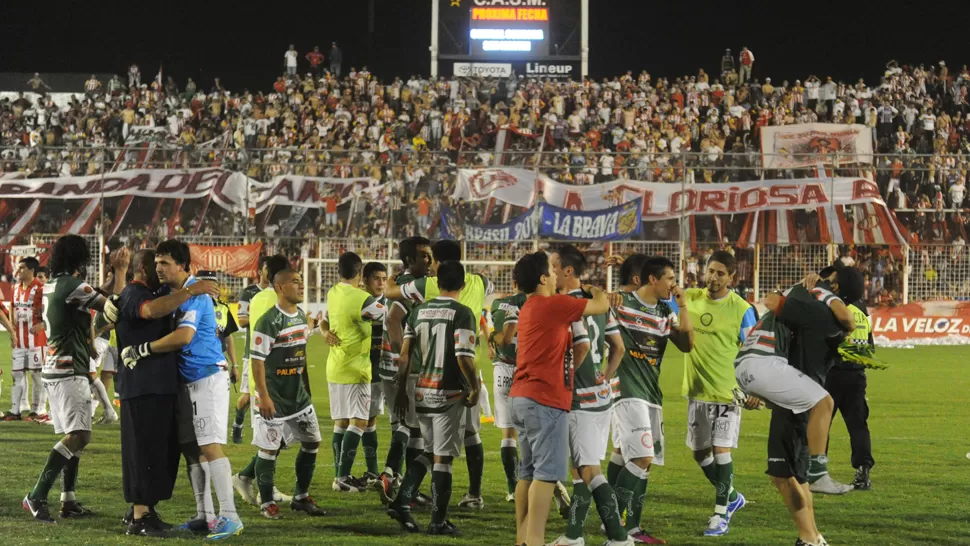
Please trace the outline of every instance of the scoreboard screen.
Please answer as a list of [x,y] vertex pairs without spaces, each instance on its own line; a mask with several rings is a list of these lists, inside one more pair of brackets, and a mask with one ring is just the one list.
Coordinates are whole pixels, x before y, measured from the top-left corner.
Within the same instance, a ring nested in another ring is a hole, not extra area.
[[550,10],[544,0],[524,1],[518,6],[495,5],[488,0],[473,0],[470,11],[469,37],[472,56],[491,57],[498,55],[506,56],[513,55],[517,57],[528,58],[543,57],[549,55],[549,28]]

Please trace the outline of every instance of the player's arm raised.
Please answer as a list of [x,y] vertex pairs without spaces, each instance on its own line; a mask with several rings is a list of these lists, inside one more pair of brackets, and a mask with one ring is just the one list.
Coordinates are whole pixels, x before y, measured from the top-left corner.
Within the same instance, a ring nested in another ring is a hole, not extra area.
[[586,300],[586,306],[583,312],[583,316],[589,316],[605,314],[610,308],[610,303],[607,294],[600,288],[587,285],[583,287],[583,290],[591,294],[593,298]]
[[693,329],[690,320],[687,304],[687,299],[684,291],[680,286],[675,286],[671,292],[679,309],[677,317],[677,322],[670,332],[670,339],[678,349],[685,353],[690,352],[693,347]]

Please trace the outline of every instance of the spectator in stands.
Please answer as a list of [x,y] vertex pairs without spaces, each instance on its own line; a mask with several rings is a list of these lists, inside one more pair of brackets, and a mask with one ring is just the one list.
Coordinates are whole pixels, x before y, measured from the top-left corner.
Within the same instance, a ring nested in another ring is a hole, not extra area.
[[305,57],[310,64],[311,74],[316,78],[320,77],[321,66],[324,61],[324,55],[320,51],[318,46],[314,46],[313,51],[309,52]]
[[752,72],[754,60],[755,60],[753,53],[747,47],[743,47],[739,57],[740,73],[738,83],[743,84],[750,80]]
[[333,42],[329,53],[330,63],[330,72],[334,77],[339,79],[341,75],[342,55],[342,50],[338,47],[337,42]]
[[292,78],[292,77],[296,76],[297,70],[297,62],[298,54],[293,44],[290,44],[289,49],[284,54],[284,68],[288,76]]

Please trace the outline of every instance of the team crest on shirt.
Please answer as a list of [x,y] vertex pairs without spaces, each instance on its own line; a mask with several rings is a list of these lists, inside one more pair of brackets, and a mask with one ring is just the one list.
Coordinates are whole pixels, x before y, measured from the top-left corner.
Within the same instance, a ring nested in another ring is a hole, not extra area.
[[704,313],[700,318],[702,325],[706,327],[711,325],[713,321],[713,317],[711,313]]

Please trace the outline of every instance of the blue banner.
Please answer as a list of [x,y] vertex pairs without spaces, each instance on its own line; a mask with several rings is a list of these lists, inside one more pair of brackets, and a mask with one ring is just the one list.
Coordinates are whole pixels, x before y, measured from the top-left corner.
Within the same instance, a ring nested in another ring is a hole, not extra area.
[[534,208],[526,211],[506,224],[490,225],[464,224],[462,233],[458,232],[459,221],[454,211],[446,207],[442,207],[441,238],[458,239],[463,238],[470,241],[513,241],[534,239],[537,235],[535,226],[537,218]]
[[539,235],[562,240],[610,240],[623,239],[639,233],[641,228],[642,198],[608,209],[592,211],[577,211],[559,208],[546,204],[542,205]]

